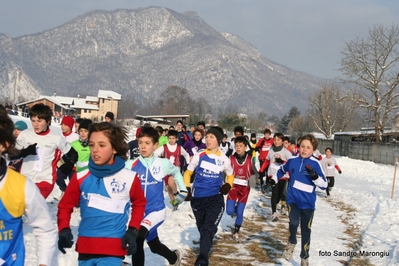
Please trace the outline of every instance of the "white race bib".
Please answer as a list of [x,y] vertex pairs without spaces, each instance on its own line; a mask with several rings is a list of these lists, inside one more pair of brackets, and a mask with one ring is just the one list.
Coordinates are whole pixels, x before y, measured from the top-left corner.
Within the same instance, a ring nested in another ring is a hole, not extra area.
[[117,213],[122,214],[124,211],[126,205],[126,201],[109,198],[98,194],[89,193],[88,195],[89,197],[89,201],[88,206],[93,208],[112,213]]

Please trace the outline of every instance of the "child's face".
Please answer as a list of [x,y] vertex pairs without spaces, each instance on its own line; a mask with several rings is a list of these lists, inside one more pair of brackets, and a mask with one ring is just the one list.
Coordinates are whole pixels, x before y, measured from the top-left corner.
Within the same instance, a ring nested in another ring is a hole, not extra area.
[[327,158],[331,158],[332,154],[333,153],[329,150],[327,150],[326,149],[325,154]]
[[196,133],[195,131],[194,138],[197,142],[198,141],[202,139],[202,134],[201,133],[197,131]]
[[274,139],[274,145],[277,147],[279,147],[283,145],[283,140],[281,138],[275,137],[274,137],[273,141]]
[[290,143],[287,141],[283,141],[283,144],[284,148],[288,149],[290,147]]
[[205,140],[206,144],[206,148],[209,150],[213,150],[219,147],[219,144],[217,139],[215,135],[211,134],[207,134]]
[[264,138],[269,139],[270,138],[270,134],[269,133],[265,133],[264,136]]
[[170,145],[175,145],[177,141],[177,140],[176,136],[168,136],[168,141]]
[[69,128],[70,127],[64,124],[61,124],[61,129],[64,134],[66,134],[70,133],[71,129]]
[[176,130],[178,131],[182,131],[183,127],[183,124],[179,123],[177,123],[176,126]]
[[241,143],[239,142],[235,144],[235,149],[237,154],[239,155],[243,155],[245,152],[246,145],[245,147],[244,143]]
[[300,142],[300,146],[299,148],[300,152],[300,156],[303,158],[308,158],[312,155],[314,151],[312,143],[308,140],[303,140]]
[[226,143],[227,139],[228,138],[223,137],[222,142],[225,143]]
[[158,145],[158,143],[153,143],[153,139],[147,136],[143,136],[138,139],[138,143],[141,156],[145,158],[149,158],[153,156],[154,151],[157,149]]
[[235,137],[244,136],[240,133],[242,132],[234,132],[234,135]]
[[89,144],[91,157],[94,163],[101,166],[107,164],[112,164],[114,160],[114,156],[117,152],[113,148],[107,136],[102,132],[93,132],[91,135]]
[[79,135],[82,140],[87,140],[89,131],[87,129],[83,128],[82,127],[79,131]]
[[48,124],[46,120],[44,119],[40,119],[36,116],[30,118],[32,124],[33,130],[34,128],[35,133],[40,133],[46,131],[48,127]]
[[13,134],[16,139],[22,131],[18,129],[14,129]]
[[206,128],[202,125],[198,125],[197,128],[200,129],[204,130]]

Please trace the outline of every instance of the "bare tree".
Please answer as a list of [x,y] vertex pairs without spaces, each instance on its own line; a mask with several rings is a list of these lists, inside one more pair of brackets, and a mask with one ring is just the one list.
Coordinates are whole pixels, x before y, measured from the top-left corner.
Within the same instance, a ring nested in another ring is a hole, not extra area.
[[313,131],[312,121],[309,118],[304,116],[299,115],[294,117],[290,120],[290,121],[288,125],[288,131],[292,139],[291,141],[294,141],[299,137],[307,133],[309,133]]
[[376,25],[369,31],[369,35],[366,40],[358,39],[346,43],[346,47],[342,52],[343,57],[341,61],[341,71],[346,78],[345,81],[356,85],[357,90],[353,95],[352,100],[359,104],[359,107],[368,109],[372,112],[374,119],[374,125],[377,142],[381,141],[381,137],[389,117],[390,113],[399,108],[397,86],[399,83],[399,72],[397,64],[399,60],[399,25],[393,25],[389,28],[380,25]]
[[160,94],[160,99],[158,102],[161,112],[161,114],[189,114],[194,104],[194,102],[188,93],[187,89],[176,86],[170,86]]
[[344,131],[356,113],[357,106],[348,94],[346,94],[334,83],[327,83],[321,87],[321,89],[309,97],[310,105],[308,112],[308,114],[316,130],[323,134],[327,139],[331,139],[333,133]]

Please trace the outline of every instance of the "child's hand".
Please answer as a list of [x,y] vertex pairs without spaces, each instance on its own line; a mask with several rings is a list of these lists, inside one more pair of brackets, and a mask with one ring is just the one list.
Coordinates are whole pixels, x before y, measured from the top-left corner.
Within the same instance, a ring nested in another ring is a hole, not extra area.
[[319,178],[315,171],[314,170],[310,165],[305,165],[305,167],[307,171],[312,179],[313,180],[315,180]]
[[231,188],[231,185],[228,183],[223,184],[220,188],[220,192],[224,195],[227,195],[229,192]]
[[175,200],[177,201],[177,205],[178,205],[184,202],[188,195],[188,192],[186,191],[180,191],[179,193],[175,194]]

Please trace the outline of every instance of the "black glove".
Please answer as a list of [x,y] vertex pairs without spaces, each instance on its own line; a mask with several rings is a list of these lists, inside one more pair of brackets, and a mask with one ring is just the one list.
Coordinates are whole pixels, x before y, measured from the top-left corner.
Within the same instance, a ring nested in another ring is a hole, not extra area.
[[126,249],[127,251],[127,255],[133,255],[137,250],[137,248],[136,239],[138,235],[138,231],[136,228],[130,227],[125,233],[123,237],[122,238],[122,248]]
[[223,184],[220,188],[220,192],[224,195],[228,194],[231,188],[231,185],[228,183]]
[[280,158],[275,158],[275,162],[279,164],[284,164],[284,160],[283,160]]
[[340,174],[342,174],[342,171],[340,170],[337,172]]
[[74,166],[74,163],[70,160],[63,157],[64,162],[59,168],[61,172],[67,175],[70,174]]
[[265,188],[269,187],[273,187],[277,184],[276,183],[273,179],[269,178],[268,179],[267,177],[266,182],[264,186]]
[[313,180],[315,180],[319,178],[315,171],[314,170],[310,165],[305,165],[305,167],[307,171],[312,179]]
[[60,231],[59,236],[58,245],[58,249],[64,254],[66,254],[66,252],[64,248],[71,248],[74,242],[71,240],[73,240],[73,236],[71,232],[71,229],[67,228],[65,228]]
[[28,146],[28,147],[21,150],[19,154],[19,157],[23,157],[24,158],[30,155],[35,155],[37,154],[36,149],[36,147],[37,143],[35,143]]
[[191,188],[192,187],[186,187],[188,192],[187,197],[186,196],[185,201],[190,201],[192,197]]

